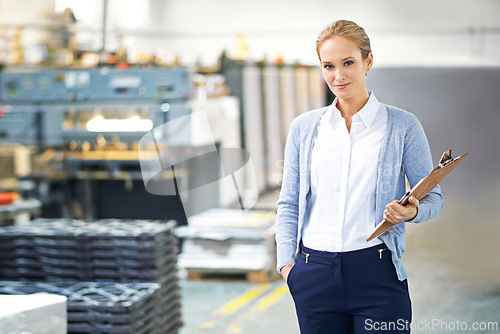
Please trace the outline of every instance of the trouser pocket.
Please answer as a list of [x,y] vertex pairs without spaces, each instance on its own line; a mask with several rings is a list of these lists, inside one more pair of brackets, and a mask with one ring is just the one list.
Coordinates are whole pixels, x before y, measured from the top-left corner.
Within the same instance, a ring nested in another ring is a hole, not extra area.
[[297,268],[298,264],[299,266],[300,258],[290,270],[288,274],[286,282],[289,288],[290,292],[292,292],[293,279],[294,273]]

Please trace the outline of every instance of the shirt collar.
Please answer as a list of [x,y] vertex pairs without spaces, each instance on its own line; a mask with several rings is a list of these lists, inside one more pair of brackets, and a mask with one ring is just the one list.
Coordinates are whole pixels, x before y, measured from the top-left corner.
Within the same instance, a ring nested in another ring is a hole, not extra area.
[[[379,106],[379,102],[374,93],[370,91],[369,94],[369,98],[367,102],[360,111],[359,111],[354,115],[358,115],[361,120],[368,129],[372,124],[378,112]],[[331,115],[336,119],[341,119],[342,117],[340,111],[336,107],[338,97],[336,97],[331,106]]]
[[374,93],[370,92],[370,96],[367,102],[363,108],[357,113],[366,127],[369,128],[372,124],[378,112],[379,107],[379,103]]

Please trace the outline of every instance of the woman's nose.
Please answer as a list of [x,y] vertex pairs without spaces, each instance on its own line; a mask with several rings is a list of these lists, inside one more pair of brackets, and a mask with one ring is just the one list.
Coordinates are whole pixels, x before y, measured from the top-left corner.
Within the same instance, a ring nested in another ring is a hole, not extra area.
[[340,82],[342,82],[345,78],[345,77],[342,71],[338,70],[337,71],[335,74],[335,81]]

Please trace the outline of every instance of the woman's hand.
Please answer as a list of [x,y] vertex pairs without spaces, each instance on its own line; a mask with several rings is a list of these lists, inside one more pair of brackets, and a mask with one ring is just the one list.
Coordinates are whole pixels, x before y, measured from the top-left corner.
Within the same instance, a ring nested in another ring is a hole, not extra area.
[[418,210],[419,201],[415,197],[411,196],[408,203],[404,206],[400,204],[398,200],[393,201],[387,205],[384,211],[384,219],[392,224],[396,224],[401,222],[410,220],[416,217]]
[[286,283],[287,281],[287,280],[289,273],[293,266],[294,265],[286,265],[281,268],[281,273],[285,281]]

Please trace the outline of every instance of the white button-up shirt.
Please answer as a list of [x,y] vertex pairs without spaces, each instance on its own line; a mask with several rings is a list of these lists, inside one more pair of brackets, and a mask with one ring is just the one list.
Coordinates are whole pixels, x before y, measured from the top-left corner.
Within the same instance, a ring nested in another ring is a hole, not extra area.
[[314,139],[311,161],[311,190],[308,195],[307,206],[307,212],[302,241],[306,247],[321,251],[340,252],[367,248],[381,243],[380,239],[375,239],[370,242],[365,241],[373,231],[376,224],[375,219],[375,193],[377,178],[377,166],[383,138],[387,124],[387,111],[378,101],[371,91],[369,99],[363,108],[353,116],[350,133],[347,128],[345,121],[340,112],[336,107],[337,98],[322,117]]

